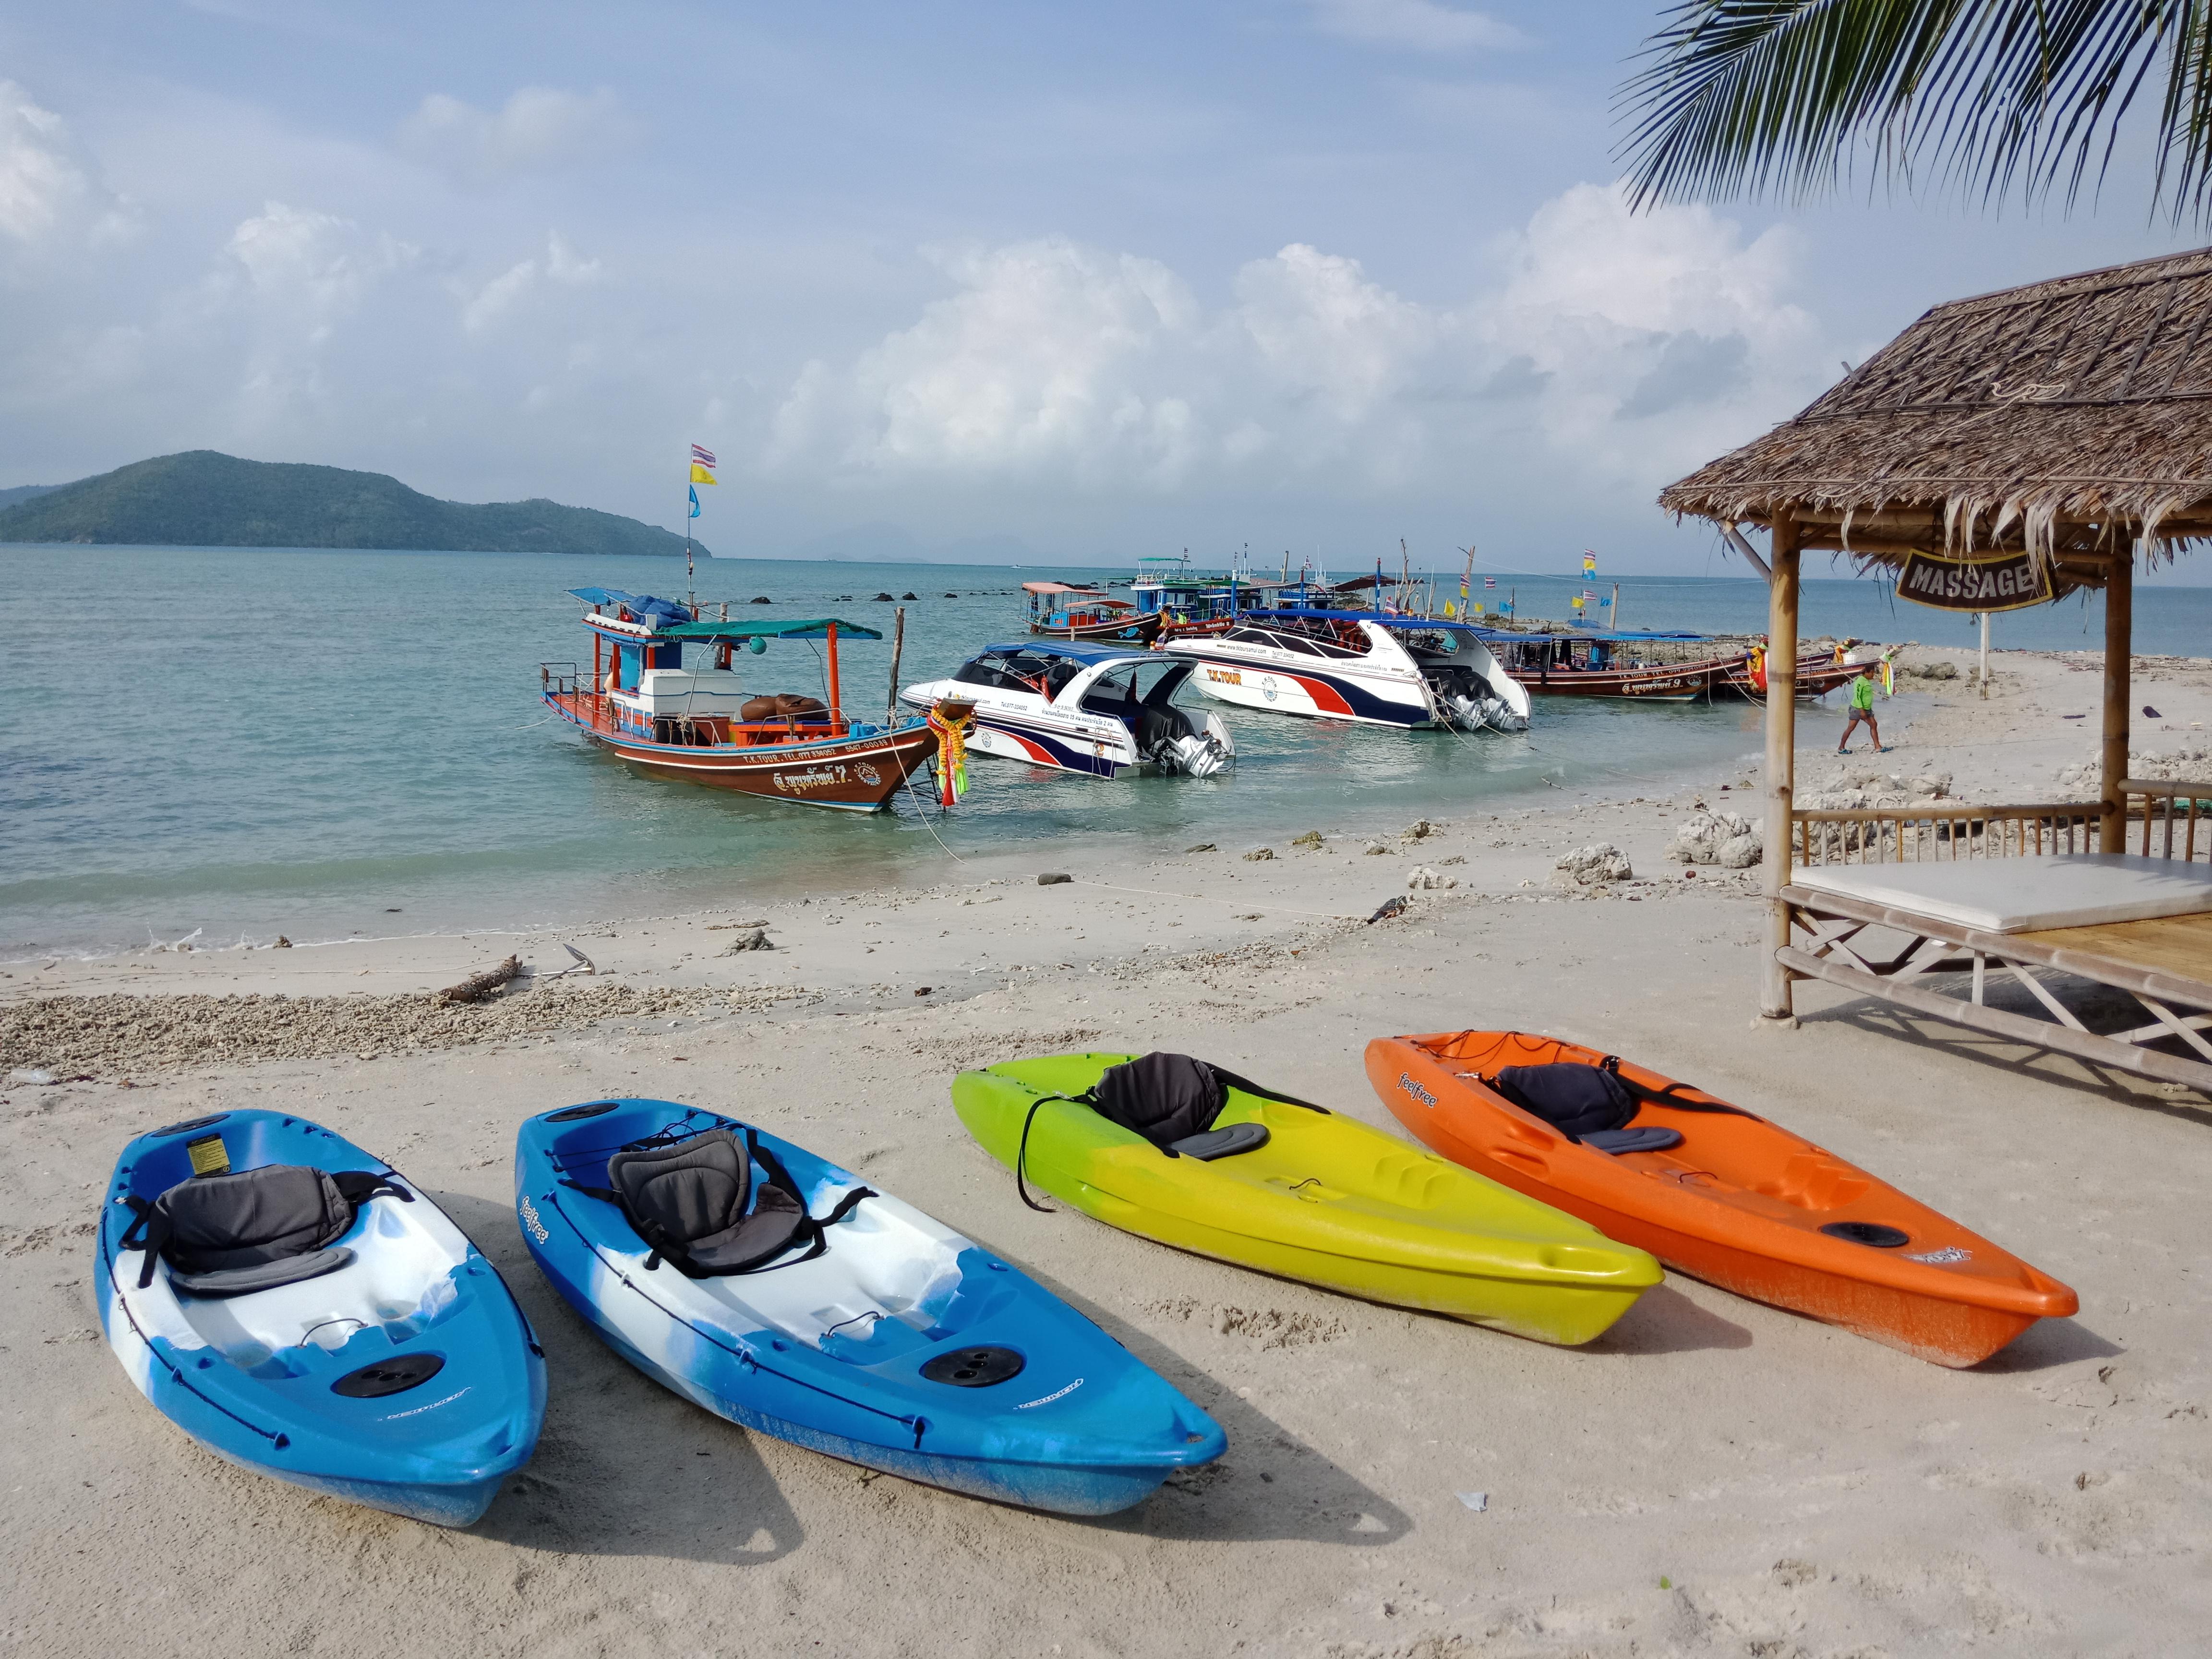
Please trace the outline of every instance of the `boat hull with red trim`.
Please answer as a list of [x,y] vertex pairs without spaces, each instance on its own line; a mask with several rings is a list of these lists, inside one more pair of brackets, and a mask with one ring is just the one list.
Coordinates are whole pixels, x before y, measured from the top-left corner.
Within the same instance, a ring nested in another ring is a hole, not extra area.
[[1158,634],[1163,619],[1158,616],[1131,612],[1090,619],[1060,623],[1033,622],[1030,630],[1032,635],[1056,640],[1119,644],[1149,645]]
[[1531,669],[1509,666],[1507,672],[1533,696],[1575,696],[1656,702],[1690,702],[1705,698],[1727,682],[1745,660],[1741,655],[1679,664],[1650,664],[1600,669],[1548,666]]
[[701,722],[665,734],[690,737],[691,741],[666,741],[617,726],[604,696],[555,690],[545,694],[548,707],[615,757],[653,775],[702,784],[769,799],[852,811],[884,811],[913,772],[925,766],[938,741],[925,724],[916,721],[888,730],[860,725],[836,728],[763,721],[757,729]]
[[[1796,672],[1796,694],[1799,698],[1814,699],[1822,697],[1848,684],[1858,673],[1860,664],[1837,664],[1832,661],[1810,664],[1800,663]],[[1731,668],[1726,680],[1729,687],[1752,700],[1764,702],[1767,686],[1763,671],[1755,674],[1747,659]]]

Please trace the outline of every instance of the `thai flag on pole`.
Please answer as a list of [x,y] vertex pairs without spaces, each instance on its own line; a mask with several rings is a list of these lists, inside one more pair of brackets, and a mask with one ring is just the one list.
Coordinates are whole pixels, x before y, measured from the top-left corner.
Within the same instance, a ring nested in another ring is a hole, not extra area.
[[1486,590],[1494,590],[1497,585],[1495,576],[1486,576],[1485,584]]
[[692,459],[697,464],[711,468],[719,465],[714,453],[695,442],[690,447]]

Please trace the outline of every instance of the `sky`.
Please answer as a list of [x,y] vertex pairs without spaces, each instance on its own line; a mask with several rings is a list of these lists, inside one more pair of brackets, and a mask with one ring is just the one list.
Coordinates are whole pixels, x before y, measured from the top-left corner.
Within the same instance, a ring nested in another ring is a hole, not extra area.
[[0,0],[0,485],[60,482],[189,447],[381,471],[452,500],[550,497],[682,528],[687,446],[704,444],[722,463],[697,528],[718,555],[1123,563],[1158,553],[1351,569],[1407,550],[1414,566],[1567,572],[1593,547],[1603,574],[1743,574],[1706,526],[1673,524],[1652,503],[1664,483],[1785,418],[1936,301],[2197,244],[2155,216],[2127,153],[2094,207],[1996,211],[1856,186],[1826,202],[1628,209],[1620,186],[1613,95],[1660,12],[1658,0],[1522,0],[1476,9],[1431,0],[1219,0],[1218,4],[1018,5],[338,4],[327,0],[198,0],[173,4]]

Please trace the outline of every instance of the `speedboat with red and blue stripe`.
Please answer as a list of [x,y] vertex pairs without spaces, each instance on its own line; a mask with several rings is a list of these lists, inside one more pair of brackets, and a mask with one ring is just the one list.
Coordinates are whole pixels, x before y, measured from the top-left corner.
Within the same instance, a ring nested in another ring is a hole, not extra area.
[[1432,727],[1516,732],[1528,728],[1529,695],[1500,665],[1474,624],[1382,611],[1360,611],[1298,607],[1248,611],[1219,635],[1172,639],[1159,647],[1165,655],[1193,664],[1195,686],[1211,698],[1255,710],[1413,729]]
[[1141,649],[1033,640],[988,647],[961,665],[950,678],[905,687],[899,698],[908,707],[924,710],[949,700],[973,703],[975,723],[965,743],[975,753],[1111,779],[1137,769],[1196,777],[1212,776],[1232,764],[1236,751],[1227,727],[1217,714],[1194,715],[1174,703],[1175,694],[1194,676],[1195,664]]

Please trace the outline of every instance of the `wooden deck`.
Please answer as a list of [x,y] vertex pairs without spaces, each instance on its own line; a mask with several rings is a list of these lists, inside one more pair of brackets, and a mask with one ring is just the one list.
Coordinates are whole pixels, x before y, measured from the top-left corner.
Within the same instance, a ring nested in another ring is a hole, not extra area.
[[[2212,1092],[2212,914],[1997,934],[1884,904],[1791,884],[1780,890],[1792,940],[1775,950],[1775,963],[1790,977],[1814,980],[2017,1042]],[[2091,1030],[2033,971],[2039,969],[2069,974],[2129,994],[2150,1018],[2125,1030]],[[1985,987],[1993,974],[2028,991],[2045,1018],[1985,1006]],[[1934,989],[1924,977],[1972,969],[1972,984],[1966,998]],[[2179,1055],[2158,1046],[2172,1042],[2187,1052]],[[1884,941],[1902,935],[1902,947]]]
[[2201,983],[2212,999],[2212,912],[2192,915],[2018,933],[2008,937],[2028,945],[2094,957]]

